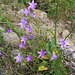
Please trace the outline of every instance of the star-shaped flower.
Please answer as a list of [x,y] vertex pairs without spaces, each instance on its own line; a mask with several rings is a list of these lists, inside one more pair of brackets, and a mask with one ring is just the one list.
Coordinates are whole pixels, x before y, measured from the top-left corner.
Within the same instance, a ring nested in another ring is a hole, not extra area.
[[9,29],[8,30],[7,28],[7,32],[10,33],[13,31]]
[[18,60],[16,60],[16,62],[20,61],[21,63],[22,61],[23,56],[20,56],[20,53],[17,54],[19,55],[13,58]]
[[26,10],[22,13],[25,13],[26,17],[30,12],[29,9],[23,8]]
[[29,14],[33,17],[31,18],[34,19],[36,15],[35,16],[35,12],[32,13],[34,14]]
[[23,22],[27,23],[27,20],[26,22],[27,18],[22,17],[21,22]]
[[44,53],[45,55],[46,51],[44,52],[41,47],[41,52],[38,51],[37,53],[41,54],[37,57],[40,58],[42,56],[44,59]]
[[33,35],[29,35],[29,37],[27,38],[32,39]]
[[63,47],[67,48],[66,44],[67,40],[64,41],[62,38],[60,40],[62,41],[57,44],[61,45],[60,49],[64,48]]
[[33,27],[26,26],[28,27],[24,29],[28,30],[25,32],[31,32],[31,28]]
[[1,56],[1,51],[0,54]]
[[19,44],[20,49],[24,48],[25,47],[25,43],[21,42],[20,46]]
[[34,56],[29,56],[27,53],[27,59],[26,57],[28,63],[30,59],[31,62],[33,60],[31,58]]
[[38,4],[33,2],[35,1],[33,0],[32,1],[32,3],[28,2],[30,6],[28,8],[29,10],[31,8],[33,11],[35,7],[36,8],[35,4],[36,5]]
[[20,29],[25,28],[25,22],[22,22],[17,24],[21,26]]
[[25,34],[23,37],[19,37],[21,38],[21,42],[23,42],[24,40],[24,45],[27,39],[25,36]]
[[25,28],[25,24],[27,23],[26,19],[27,21],[27,18],[22,17],[21,21],[22,22],[17,24],[21,26],[20,29]]
[[51,60],[53,60],[57,58],[57,56],[55,54],[54,52],[51,58]]

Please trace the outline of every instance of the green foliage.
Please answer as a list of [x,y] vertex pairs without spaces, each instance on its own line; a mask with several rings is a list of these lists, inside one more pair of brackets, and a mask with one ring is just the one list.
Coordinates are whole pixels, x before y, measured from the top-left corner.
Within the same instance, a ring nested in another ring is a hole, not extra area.
[[[68,75],[70,71],[69,72],[69,68],[66,68],[61,61],[62,59],[63,61],[62,52],[57,45],[55,47],[55,42],[54,35],[51,31],[51,41],[47,40],[45,36],[43,38],[42,35],[38,36],[39,33],[41,33],[41,31],[39,32],[35,32],[37,33],[37,35],[35,39],[34,37],[30,40],[29,38],[27,41],[25,47],[25,49],[22,49],[22,50],[18,48],[19,50],[22,54],[24,58],[23,59],[21,63],[20,62],[16,63],[14,59],[14,57],[16,56],[12,55],[11,51],[12,47],[7,46],[5,42],[1,41],[3,40],[2,32],[0,29],[0,45],[2,45],[2,47],[0,47],[0,51],[1,49],[2,54],[0,58],[0,68],[2,72],[6,72],[4,73],[10,75]],[[38,3],[37,8],[41,9],[42,10],[47,12],[50,18],[51,17],[55,17],[56,9],[56,0],[37,0],[34,2]],[[24,31],[20,30],[19,32],[18,28],[13,28],[15,27],[11,24],[15,21],[12,20],[8,17],[2,17],[0,14],[0,21],[5,22],[9,22],[11,23],[7,23],[5,26],[6,28],[10,28],[11,29],[15,32],[16,32],[19,37],[25,34],[26,36],[26,30]],[[66,10],[66,14],[68,13],[69,15],[69,12],[67,11],[72,10],[68,7],[70,7],[72,0],[64,0],[66,1],[60,0],[58,6],[59,6],[58,9],[59,7],[58,11],[59,11],[58,13],[60,17],[60,14],[64,14],[63,13],[64,8]],[[41,48],[45,51],[47,52],[45,56],[43,57],[45,58],[40,57],[42,58],[38,58],[38,57],[39,54],[36,52],[41,50]],[[32,56],[33,56],[32,62],[27,62],[25,59],[27,55],[28,54]],[[21,4],[23,3],[28,5],[28,2],[31,2],[31,0],[18,0]],[[53,54],[54,52],[56,56],[57,55],[58,58],[53,60],[51,60],[51,58]],[[36,27],[38,28],[38,31],[40,27],[37,22],[36,20],[37,25],[36,23]],[[4,70],[2,66],[6,67],[6,70],[5,68]],[[28,19],[31,20],[31,19],[32,18]],[[4,59],[1,58],[4,57]],[[74,17],[69,17],[72,18]],[[6,71],[7,68],[7,73]],[[10,14],[9,16],[11,16]],[[36,31],[36,29],[34,30]],[[67,9],[68,8],[70,9]]]

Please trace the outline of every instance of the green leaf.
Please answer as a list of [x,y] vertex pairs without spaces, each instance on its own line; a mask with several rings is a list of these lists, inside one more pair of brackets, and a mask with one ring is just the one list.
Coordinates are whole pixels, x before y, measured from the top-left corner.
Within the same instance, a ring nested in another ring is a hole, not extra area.
[[4,50],[4,48],[2,47],[0,47],[1,50]]
[[55,40],[52,36],[51,38],[52,44],[55,45]]
[[69,73],[70,71],[69,67],[68,69],[67,67],[66,72]]
[[70,19],[75,19],[75,17],[69,16]]
[[46,61],[44,61],[40,63],[39,66],[44,66],[48,64],[48,62]]

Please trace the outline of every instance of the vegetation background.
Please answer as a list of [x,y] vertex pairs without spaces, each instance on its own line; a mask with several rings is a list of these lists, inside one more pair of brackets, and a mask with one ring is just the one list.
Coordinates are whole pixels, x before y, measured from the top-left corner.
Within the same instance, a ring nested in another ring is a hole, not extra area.
[[[37,67],[35,67],[36,63],[37,62],[33,63],[35,62],[29,63],[27,63],[25,62],[27,61],[22,60],[24,61],[23,65],[25,63],[27,64],[25,64],[25,66],[20,66],[22,65],[19,63],[17,64],[13,58],[15,58],[11,55],[10,51],[12,48],[10,45],[9,48],[6,44],[6,42],[2,39],[3,37],[1,34],[1,30],[0,33],[0,49],[3,50],[3,54],[5,55],[6,59],[4,60],[3,61],[1,57],[0,57],[1,59],[0,60],[1,64],[0,62],[0,67],[4,67],[4,68],[1,68],[0,71],[0,72],[4,72],[6,71],[6,73],[9,72],[8,74],[10,75],[14,75],[12,74],[17,75],[17,74],[19,75],[23,75],[25,70],[26,72],[26,74],[24,75],[30,75],[30,74],[32,75],[34,72],[34,75],[36,75],[36,71],[37,73],[37,75],[45,75],[43,74],[48,75],[49,73],[51,74],[56,73],[54,74],[56,75],[56,74],[59,75],[61,73],[62,73],[61,75],[65,75],[63,74],[69,75],[65,72],[69,72],[68,68],[67,67],[65,71],[64,68],[64,67],[61,62],[59,65],[56,66],[59,66],[58,70],[56,68],[58,67],[51,66],[55,63],[55,64],[55,65],[62,60],[57,61],[57,63],[54,62],[56,62],[56,59],[55,61],[50,63],[50,64],[46,61],[41,62],[43,61],[40,58],[40,62],[38,59],[39,62],[39,65],[44,64],[47,66],[49,65],[50,68],[52,68],[51,73],[50,70],[44,71],[40,71],[42,72],[37,71]],[[56,9],[57,1],[58,1],[58,8],[57,15],[58,13],[57,17],[57,21],[61,21],[62,20],[66,23],[67,21],[71,21],[71,25],[70,23],[69,26],[67,28],[68,30],[73,32],[74,34],[75,32],[75,8],[74,10],[75,6],[75,0],[38,0],[34,0],[35,2],[36,3],[37,3],[36,9],[42,10],[43,11],[47,13],[49,19],[55,20],[54,21],[55,23],[56,17]],[[24,8],[29,6],[28,2],[32,2],[32,0],[0,0],[0,4],[8,5],[12,6],[12,10],[20,11],[18,10],[23,9],[24,9]],[[5,22],[10,22],[9,24],[5,24],[7,25],[3,27],[8,28],[9,28],[13,30],[19,37],[24,34],[21,30],[20,34],[17,29],[14,29],[14,25],[10,24],[17,21],[15,20],[14,20],[6,15],[7,16],[3,16],[1,15],[5,12],[2,11],[6,9],[6,7],[3,9],[4,8],[0,7],[0,21]],[[52,44],[51,43],[47,41],[49,40],[45,41],[44,37],[43,39],[41,38],[43,36],[41,36],[37,38],[35,38],[37,41],[37,49],[40,50],[38,49],[42,47],[47,44],[48,45]],[[30,47],[28,47],[31,43],[32,44],[32,42],[34,39],[30,40],[32,41],[29,41],[30,43],[27,43],[27,47],[25,47],[29,50],[30,50]],[[39,44],[39,40],[37,39],[41,39],[40,40],[41,47]],[[61,72],[59,72],[59,69],[62,68]],[[1,26],[5,25],[1,23],[0,23]],[[5,70],[4,69],[6,66],[7,70]],[[33,64],[35,64],[34,66],[30,66]],[[24,50],[23,48],[22,52],[25,53],[23,50]],[[36,56],[35,59],[33,61],[37,60],[36,59]],[[44,41],[43,43],[42,45],[42,41]],[[61,55],[60,58],[62,59]],[[14,16],[13,16],[14,18],[16,17]],[[53,41],[55,40],[53,39],[52,39]],[[51,47],[51,48],[55,49],[52,47]],[[48,68],[46,67],[45,67],[46,69]],[[58,74],[57,74],[57,70],[58,72]],[[60,50],[59,52],[61,53]],[[28,65],[27,66],[26,68],[26,65]],[[11,16],[10,14],[9,16]],[[17,22],[19,22],[18,20]],[[35,47],[34,49],[36,49]]]

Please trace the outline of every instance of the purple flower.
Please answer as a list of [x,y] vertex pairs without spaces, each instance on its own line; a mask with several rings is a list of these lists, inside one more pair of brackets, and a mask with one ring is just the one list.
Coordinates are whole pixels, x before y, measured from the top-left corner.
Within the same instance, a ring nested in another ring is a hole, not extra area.
[[63,47],[67,48],[66,44],[67,40],[64,41],[61,37],[61,42],[57,43],[61,45],[60,49],[64,48]]
[[19,44],[20,49],[24,48],[25,47],[25,43],[21,42],[20,46]]
[[0,54],[1,56],[1,51]]
[[41,52],[38,51],[37,53],[41,54],[37,57],[40,58],[42,56],[44,59],[44,53],[45,55],[46,51],[44,52],[41,47]]
[[9,29],[8,30],[7,28],[7,32],[10,33],[13,31]]
[[26,19],[27,21],[27,18],[22,17],[21,21],[22,22],[17,24],[21,26],[20,29],[25,28],[25,24],[27,23]]
[[20,61],[21,63],[22,61],[23,56],[20,56],[20,53],[17,54],[19,55],[13,58],[18,60],[16,60],[16,62]]
[[24,45],[27,39],[25,36],[25,34],[23,37],[19,37],[23,40],[20,41],[23,42],[24,40]]
[[28,63],[30,59],[31,62],[33,60],[31,58],[34,56],[29,56],[27,53],[27,59],[26,57]]
[[26,22],[27,18],[22,17],[21,22],[23,22],[27,23],[27,20]]
[[57,58],[57,56],[55,54],[54,52],[51,58],[51,60],[53,60]]
[[29,39],[32,39],[33,35],[29,35]]
[[36,15],[35,16],[35,12],[32,13],[34,14],[29,14],[33,17],[31,18],[34,19]]
[[28,30],[25,32],[31,32],[31,28],[33,27],[26,26],[28,27],[24,29]]
[[36,8],[35,4],[36,5],[38,4],[33,2],[35,1],[33,0],[32,1],[32,3],[28,2],[30,6],[28,8],[29,10],[31,8],[33,11],[35,7]]
[[26,17],[30,12],[28,8],[28,11],[25,7],[24,9],[26,10],[22,13],[25,13]]

